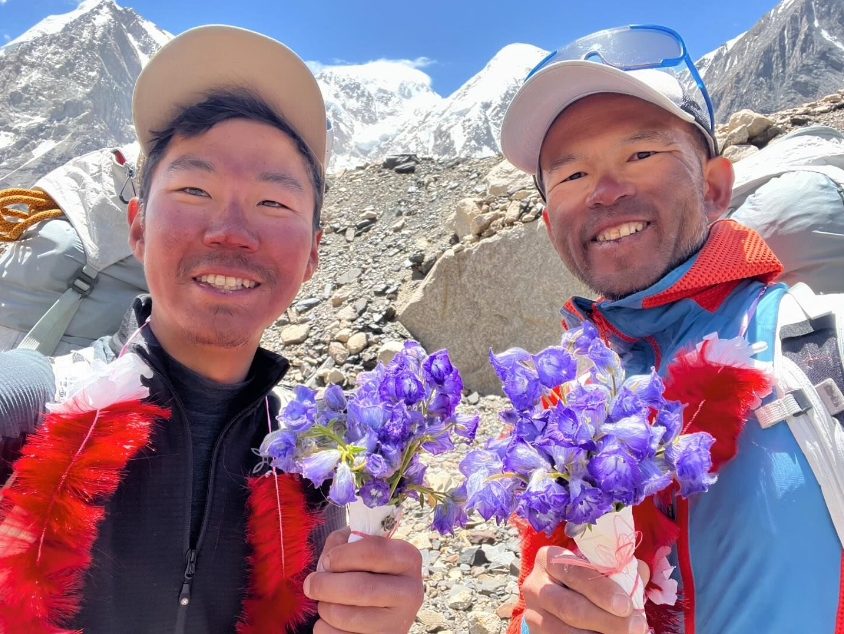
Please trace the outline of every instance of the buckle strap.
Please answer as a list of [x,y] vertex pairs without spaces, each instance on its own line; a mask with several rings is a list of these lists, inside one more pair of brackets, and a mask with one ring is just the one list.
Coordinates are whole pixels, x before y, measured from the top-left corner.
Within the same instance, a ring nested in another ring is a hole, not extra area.
[[754,412],[759,423],[762,428],[768,428],[792,416],[797,416],[806,413],[813,408],[811,401],[803,389],[801,388],[786,393],[783,398],[774,401],[758,408]]
[[98,271],[86,264],[78,272],[76,276],[71,282],[70,287],[83,297],[88,297],[92,292],[98,281],[97,277]]

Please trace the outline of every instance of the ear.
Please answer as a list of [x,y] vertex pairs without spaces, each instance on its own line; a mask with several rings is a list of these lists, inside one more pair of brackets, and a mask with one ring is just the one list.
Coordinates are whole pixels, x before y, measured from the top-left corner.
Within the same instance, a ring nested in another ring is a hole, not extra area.
[[704,206],[709,222],[715,222],[728,208],[730,203],[734,178],[734,172],[732,164],[729,160],[723,157],[716,157],[707,161],[704,167]]
[[141,212],[141,205],[138,197],[133,197],[129,202],[127,206],[127,218],[129,225],[129,244],[133,254],[138,261],[144,263],[144,237],[143,214]]
[[311,248],[308,262],[306,268],[304,277],[302,281],[304,283],[310,280],[317,268],[319,261],[318,248],[323,235],[323,229],[318,229],[314,234],[313,242]]

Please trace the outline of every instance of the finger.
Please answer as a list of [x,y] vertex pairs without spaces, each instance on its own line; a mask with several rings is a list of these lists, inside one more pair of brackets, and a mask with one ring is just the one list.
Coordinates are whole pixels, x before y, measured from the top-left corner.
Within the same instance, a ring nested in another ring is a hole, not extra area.
[[633,604],[628,594],[615,582],[608,577],[588,568],[573,565],[558,561],[562,557],[575,557],[571,551],[557,547],[545,547],[538,552],[536,561],[552,578],[587,598],[597,607],[616,616],[625,617],[631,614],[633,610]]
[[322,573],[317,572],[309,574],[304,583],[304,593],[312,600],[353,606],[370,607],[421,606],[423,599],[423,585],[420,579],[399,576],[352,572],[346,573]]
[[341,627],[345,630],[357,634],[374,634],[382,632],[407,632],[412,624],[414,614],[409,617],[399,613],[396,608],[365,608],[332,603],[318,602],[318,610],[320,618],[328,624],[337,628]]
[[538,591],[539,608],[558,618],[562,622],[569,626],[603,634],[628,634],[631,630],[631,617],[619,617],[600,608],[582,594],[555,584],[550,583],[542,586]]
[[591,632],[566,625],[553,615],[546,611],[541,609],[531,609],[524,612],[523,617],[530,634],[592,634]]
[[348,542],[348,538],[350,534],[350,528],[346,527],[334,531],[330,533],[325,542],[316,569],[321,572],[325,569],[324,563],[325,557],[328,553],[336,547]]
[[407,542],[399,539],[389,539],[381,537],[368,537],[357,542],[338,545],[323,555],[322,562],[325,571],[336,572],[366,572],[386,574],[421,576],[422,557],[418,549]]
[[328,624],[321,619],[314,625],[313,631],[312,629],[313,634],[351,634],[347,631],[338,629]]
[[638,560],[638,572],[643,582],[643,587],[647,587],[650,579],[650,568],[644,561]]

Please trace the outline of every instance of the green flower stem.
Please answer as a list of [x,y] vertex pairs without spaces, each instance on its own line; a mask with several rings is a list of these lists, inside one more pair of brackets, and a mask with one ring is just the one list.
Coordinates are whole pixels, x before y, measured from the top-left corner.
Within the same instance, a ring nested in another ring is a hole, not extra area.
[[502,473],[493,475],[488,477],[485,481],[490,481],[494,480],[512,478],[516,478],[520,479],[528,484],[529,480],[526,476],[513,472],[504,472]]

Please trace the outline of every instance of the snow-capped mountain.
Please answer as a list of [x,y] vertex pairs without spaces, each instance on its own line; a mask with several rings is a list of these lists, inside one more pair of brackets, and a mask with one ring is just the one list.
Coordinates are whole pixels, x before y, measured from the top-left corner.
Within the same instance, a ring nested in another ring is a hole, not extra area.
[[696,64],[701,71],[710,93],[718,122],[724,122],[731,113],[743,108],[768,113],[816,99],[836,91],[844,85],[844,2],[840,0],[784,0],[747,31],[701,58]]
[[134,81],[149,57],[172,36],[129,9],[120,7],[109,0],[88,0],[70,13],[46,18],[19,37],[0,48],[0,124],[0,187],[30,185],[44,174],[74,157],[108,145],[132,143],[135,139],[131,116],[131,100]]
[[409,120],[383,148],[384,152],[412,152],[425,156],[448,157],[480,157],[493,155],[499,152],[498,138],[501,125],[507,106],[529,71],[546,55],[548,51],[526,44],[511,44],[499,51],[487,65],[449,97],[433,107],[424,116]]
[[442,101],[442,97],[431,89],[431,77],[413,66],[411,62],[380,60],[364,64],[326,67],[317,72],[316,77],[324,96],[328,116],[332,123],[335,135],[332,166],[336,168],[367,160],[381,145],[390,140],[405,122],[422,116]]

